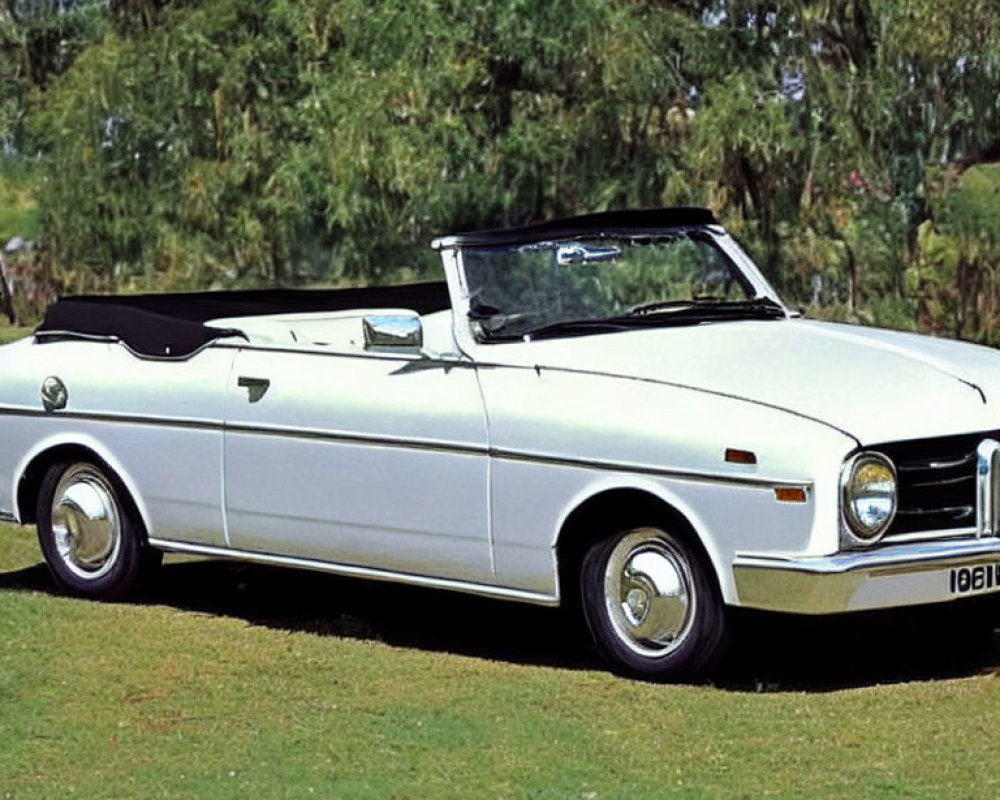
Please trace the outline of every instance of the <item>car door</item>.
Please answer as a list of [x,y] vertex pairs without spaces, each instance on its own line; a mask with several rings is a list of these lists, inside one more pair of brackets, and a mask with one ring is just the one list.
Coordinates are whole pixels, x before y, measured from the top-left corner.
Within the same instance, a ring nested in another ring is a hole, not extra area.
[[482,582],[493,582],[488,517],[488,456],[486,423],[474,368],[456,361],[435,361],[416,354],[345,353],[318,346],[297,348],[245,348],[237,354],[228,387],[224,444],[227,535],[232,548],[414,575]]

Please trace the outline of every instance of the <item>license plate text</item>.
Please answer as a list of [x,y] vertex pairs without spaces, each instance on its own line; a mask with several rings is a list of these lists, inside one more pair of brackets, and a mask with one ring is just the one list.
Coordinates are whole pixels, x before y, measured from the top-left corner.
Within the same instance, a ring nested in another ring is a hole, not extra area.
[[963,594],[988,590],[1000,586],[1000,563],[996,564],[954,568],[950,570],[950,593],[955,594]]

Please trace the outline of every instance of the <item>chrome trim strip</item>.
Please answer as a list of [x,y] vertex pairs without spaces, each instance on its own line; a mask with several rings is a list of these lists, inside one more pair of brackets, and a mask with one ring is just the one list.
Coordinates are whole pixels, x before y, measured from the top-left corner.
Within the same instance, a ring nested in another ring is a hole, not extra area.
[[[903,464],[897,465],[897,471],[903,473],[929,470],[946,469],[952,469],[965,466],[974,460],[974,453],[968,453],[966,455],[946,461],[933,461],[935,460],[910,462]],[[922,485],[941,483],[940,481],[929,481]],[[951,480],[957,480],[966,479],[964,475],[962,478]]]
[[5,522],[18,523],[19,521],[13,511],[9,511],[5,509],[0,508],[0,522]]
[[400,353],[365,350],[360,352],[333,349],[328,345],[303,343],[293,346],[281,343],[243,342],[239,343],[219,339],[211,341],[208,346],[218,349],[229,349],[253,352],[282,353],[330,358],[359,359],[400,362],[405,368],[409,365],[412,370],[416,364],[427,369],[442,369],[449,370],[457,367],[476,369],[478,365],[474,363],[466,356],[453,358],[446,354],[436,354],[423,350],[418,353]]
[[998,510],[998,494],[996,482],[1000,474],[1000,444],[995,440],[987,438],[980,442],[976,451],[976,535],[981,538],[986,537],[996,537],[998,533]]
[[118,414],[103,412],[83,412],[59,410],[51,412],[47,412],[41,409],[6,407],[0,407],[0,416],[42,417],[48,419],[67,419],[83,421],[104,422],[186,428],[192,428],[222,431],[224,425],[218,421],[199,419],[169,418],[163,417]]
[[965,539],[886,547],[875,550],[847,552],[828,556],[791,558],[786,558],[750,553],[737,553],[734,559],[734,566],[752,566],[758,568],[800,572],[810,574],[839,574],[858,570],[875,568],[882,570],[898,567],[908,568],[914,564],[943,559],[952,559],[1000,552],[1000,542]]
[[178,356],[164,355],[153,355],[138,352],[117,336],[88,334],[70,331],[37,331],[33,334],[36,344],[42,344],[76,340],[86,342],[101,343],[111,345],[119,345],[133,356],[141,360],[168,362],[183,362],[199,354],[206,349],[215,345],[219,339],[241,337],[246,340],[248,336],[240,331],[230,332],[220,330],[220,336],[210,340],[190,352]]
[[770,489],[779,488],[799,488],[809,493],[814,485],[811,480],[785,480],[756,476],[689,471],[673,468],[555,456],[546,456],[519,451],[490,448],[478,445],[358,434],[342,431],[325,431],[313,429],[239,424],[227,424],[204,420],[189,420],[116,414],[60,411],[53,413],[32,409],[17,409],[0,407],[0,416],[6,415],[68,419],[142,425],[153,425],[221,431],[228,433],[292,437],[350,444],[382,446],[464,455],[490,456],[494,459],[614,472],[619,472],[709,483],[743,485]]
[[517,461],[617,472],[623,472],[701,482],[746,485],[771,489],[780,488],[799,488],[809,493],[813,486],[812,480],[780,480],[766,477],[743,475],[710,473],[623,463],[554,456],[540,456],[522,452],[492,449],[490,455],[500,460]]
[[179,542],[150,538],[147,542],[153,547],[168,551],[246,561],[271,565],[307,569],[351,577],[355,577],[470,593],[483,596],[549,606],[559,606],[559,600],[557,596],[499,586],[493,586],[471,582],[425,576],[323,561]]
[[477,455],[488,455],[488,447],[445,442],[368,435],[337,431],[325,431],[312,429],[275,426],[228,424],[216,421],[90,412],[72,412],[68,411],[48,412],[41,410],[0,407],[0,416],[18,416],[68,419],[84,421],[200,429],[231,433],[256,434],[322,440],[334,442],[352,443]]
[[1000,592],[1000,580],[979,588],[973,593],[956,593],[950,588],[947,571],[951,569],[985,567],[1000,569],[1000,540],[992,537],[917,543],[818,557],[787,558],[747,553],[737,553],[732,564],[739,604],[746,607],[799,614],[828,614],[852,611],[943,602],[974,594]]
[[227,424],[223,427],[226,433],[267,435],[268,436],[285,436],[300,439],[307,439],[340,443],[382,446],[418,450],[443,452],[464,455],[489,455],[489,449],[484,446],[427,440],[358,434],[342,431],[326,431],[314,429],[240,424]]
[[121,341],[118,337],[110,335],[100,335],[64,330],[56,330],[36,331],[32,334],[37,343],[43,343],[49,339],[55,341],[74,340],[112,344]]
[[976,535],[976,529],[973,525],[960,528],[937,529],[926,531],[917,531],[901,534],[886,536],[880,541],[880,545],[886,545],[902,543],[927,541],[931,540],[938,541],[949,539],[961,539]]

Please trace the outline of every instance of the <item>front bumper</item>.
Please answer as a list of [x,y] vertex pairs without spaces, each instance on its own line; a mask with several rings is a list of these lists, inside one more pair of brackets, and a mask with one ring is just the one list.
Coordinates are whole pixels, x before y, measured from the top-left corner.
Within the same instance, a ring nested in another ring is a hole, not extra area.
[[739,603],[743,607],[802,614],[825,614],[935,603],[979,595],[1000,592],[1000,538],[990,537],[893,545],[870,551],[846,553],[823,557],[779,558],[749,554],[737,554],[732,565]]

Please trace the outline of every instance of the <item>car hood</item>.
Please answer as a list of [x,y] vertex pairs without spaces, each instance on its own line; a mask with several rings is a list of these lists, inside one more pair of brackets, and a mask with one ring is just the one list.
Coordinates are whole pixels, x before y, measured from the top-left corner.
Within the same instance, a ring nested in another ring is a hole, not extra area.
[[833,426],[864,444],[1000,428],[1000,353],[984,347],[918,335],[805,320],[725,322],[540,341],[503,346],[512,363],[535,368],[581,371],[687,387],[774,407]]

